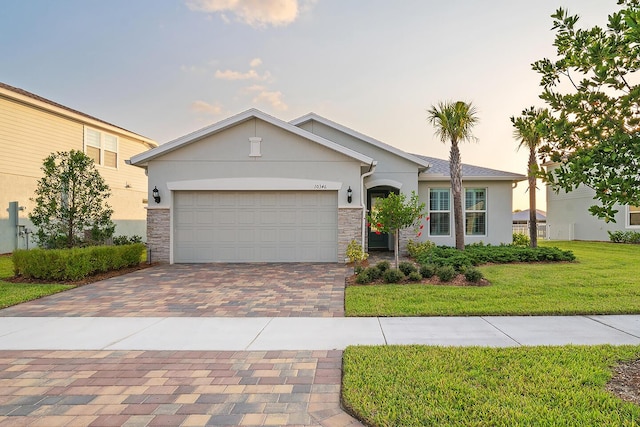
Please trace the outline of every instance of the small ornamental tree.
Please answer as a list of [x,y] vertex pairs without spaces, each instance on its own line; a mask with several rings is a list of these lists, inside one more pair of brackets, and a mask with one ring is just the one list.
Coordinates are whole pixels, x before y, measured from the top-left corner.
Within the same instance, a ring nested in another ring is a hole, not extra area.
[[51,154],[44,160],[42,168],[44,175],[38,182],[34,199],[36,206],[28,216],[38,230],[37,237],[40,245],[49,248],[73,247],[86,243],[88,233],[91,241],[101,242],[113,235],[115,226],[111,220],[112,210],[106,201],[110,194],[110,189],[96,169],[92,159],[80,151],[71,150],[70,152],[59,152]]
[[398,268],[399,262],[399,232],[403,229],[418,226],[419,222],[423,215],[425,204],[419,203],[418,196],[414,191],[408,201],[405,194],[398,194],[390,193],[388,197],[380,199],[376,204],[376,209],[367,216],[369,223],[374,224],[379,231],[387,233],[394,233],[395,268]]

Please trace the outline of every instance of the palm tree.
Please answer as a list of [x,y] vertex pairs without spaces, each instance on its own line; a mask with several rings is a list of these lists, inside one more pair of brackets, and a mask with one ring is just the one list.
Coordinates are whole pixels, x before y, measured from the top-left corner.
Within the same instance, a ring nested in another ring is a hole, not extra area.
[[450,140],[451,144],[449,159],[451,184],[453,196],[456,249],[464,251],[464,221],[462,207],[462,168],[460,152],[458,143],[464,141],[475,141],[476,139],[472,134],[472,127],[478,123],[477,110],[472,104],[461,101],[453,102],[448,101],[439,103],[428,110],[428,119],[435,129],[435,134],[444,143]]
[[523,111],[520,117],[510,117],[511,121],[514,127],[513,135],[515,139],[519,141],[518,149],[525,147],[529,149],[528,171],[529,211],[529,223],[530,247],[537,247],[536,187],[536,181],[538,173],[540,169],[537,160],[537,151],[542,143],[549,117],[549,113],[547,109],[537,109],[531,107]]

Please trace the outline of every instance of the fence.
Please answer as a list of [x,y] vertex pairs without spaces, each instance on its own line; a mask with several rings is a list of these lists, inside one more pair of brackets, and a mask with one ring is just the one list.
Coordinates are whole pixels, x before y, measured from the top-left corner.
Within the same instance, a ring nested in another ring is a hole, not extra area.
[[[517,233],[524,234],[528,236],[529,234],[529,224],[512,224],[512,232]],[[547,234],[546,232],[547,228],[545,223],[538,223],[537,228],[537,234],[539,239],[546,239]]]

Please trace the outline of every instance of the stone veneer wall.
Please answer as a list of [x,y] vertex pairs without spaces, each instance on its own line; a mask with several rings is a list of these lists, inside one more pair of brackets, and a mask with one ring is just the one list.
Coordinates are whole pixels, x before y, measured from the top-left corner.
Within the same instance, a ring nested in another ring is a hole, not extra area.
[[417,242],[416,232],[414,228],[411,227],[400,230],[399,248],[399,252],[400,256],[404,256],[408,255],[407,249],[407,242],[412,239]]
[[147,245],[151,252],[151,262],[157,262],[166,263],[170,262],[170,209],[147,209]]
[[351,240],[361,241],[362,225],[362,208],[338,208],[338,262],[344,263],[346,258],[346,249]]

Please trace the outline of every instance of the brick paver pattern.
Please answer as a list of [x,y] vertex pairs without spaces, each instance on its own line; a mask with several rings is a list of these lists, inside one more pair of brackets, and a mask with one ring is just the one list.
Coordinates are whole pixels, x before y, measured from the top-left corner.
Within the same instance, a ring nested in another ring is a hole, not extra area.
[[344,317],[344,294],[346,266],[337,264],[299,263],[231,264],[161,265],[87,285],[72,290],[1,310],[0,316],[138,317]]
[[292,426],[353,427],[362,425],[340,408],[341,351],[198,352],[176,351],[0,351],[0,426],[92,426]]

